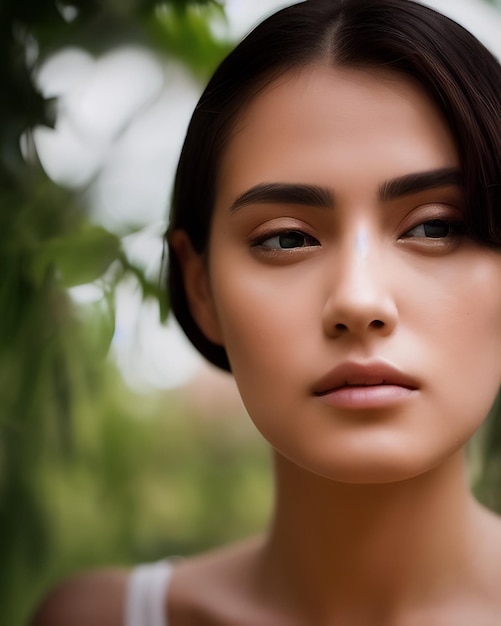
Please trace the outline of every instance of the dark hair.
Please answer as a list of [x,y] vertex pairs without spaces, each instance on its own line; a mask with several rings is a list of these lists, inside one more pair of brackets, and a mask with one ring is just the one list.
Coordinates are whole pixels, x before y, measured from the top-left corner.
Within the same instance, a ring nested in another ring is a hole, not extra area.
[[[456,142],[463,172],[467,207],[466,221],[472,236],[486,245],[500,246],[501,240],[501,68],[495,57],[471,34],[455,22],[429,8],[409,0],[308,0],[277,12],[257,26],[222,62],[205,89],[192,116],[178,166],[174,189],[169,230],[185,229],[198,253],[202,253],[207,249],[218,168],[222,152],[239,113],[252,97],[282,73],[320,61],[337,66],[369,68],[387,68],[412,77],[419,82],[443,113]],[[208,341],[191,316],[176,255],[170,250],[168,280],[171,308],[188,337],[201,353],[215,365],[230,371],[226,350]]]

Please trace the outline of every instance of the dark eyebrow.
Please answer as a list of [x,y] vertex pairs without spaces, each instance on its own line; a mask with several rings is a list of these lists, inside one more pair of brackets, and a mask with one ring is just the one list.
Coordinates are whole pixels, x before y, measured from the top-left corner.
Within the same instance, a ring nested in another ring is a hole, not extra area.
[[[247,205],[256,204],[292,204],[333,209],[335,204],[334,193],[328,188],[316,185],[289,183],[262,183],[254,186],[241,194],[231,205],[230,211],[233,212]],[[408,174],[385,182],[379,187],[379,197],[384,202],[430,189],[448,186],[463,187],[463,178],[460,170],[453,167]]]
[[233,212],[246,205],[253,204],[264,204],[268,203],[279,204],[292,204],[319,207],[320,208],[333,208],[334,204],[334,198],[332,193],[329,189],[315,185],[284,183],[263,183],[253,187],[241,194],[231,205],[230,210]]
[[385,202],[407,195],[411,195],[426,190],[440,187],[451,186],[463,187],[463,178],[461,172],[458,168],[443,168],[439,169],[409,174],[387,181],[380,186],[379,193],[380,199]]

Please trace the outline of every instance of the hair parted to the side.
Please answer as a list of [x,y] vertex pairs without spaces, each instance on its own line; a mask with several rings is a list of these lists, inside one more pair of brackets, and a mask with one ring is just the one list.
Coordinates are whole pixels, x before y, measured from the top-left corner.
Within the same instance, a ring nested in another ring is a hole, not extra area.
[[[205,89],[192,116],[178,166],[173,195],[170,223],[167,235],[177,229],[185,229],[198,253],[207,250],[218,168],[223,151],[237,117],[252,97],[277,77],[290,70],[318,62],[340,67],[386,68],[414,78],[426,91],[442,112],[456,141],[463,173],[467,211],[466,220],[472,236],[486,245],[501,246],[501,67],[493,55],[471,34],[455,22],[429,8],[409,0],[307,0],[277,12],[257,26],[222,62]],[[171,308],[189,339],[208,360],[223,369],[231,370],[224,348],[209,341],[194,322],[187,302],[178,260],[171,248],[169,257],[168,282]]]

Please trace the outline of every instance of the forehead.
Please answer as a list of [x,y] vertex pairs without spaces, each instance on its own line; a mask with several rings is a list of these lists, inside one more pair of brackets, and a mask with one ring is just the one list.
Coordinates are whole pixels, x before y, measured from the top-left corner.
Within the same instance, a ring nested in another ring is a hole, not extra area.
[[422,87],[411,79],[394,72],[374,69],[335,68],[323,65],[316,65],[288,73],[275,80],[249,102],[237,120],[222,157],[218,176],[216,206],[231,203],[234,197],[253,185],[264,182],[303,182],[333,186],[340,190],[356,178],[358,185],[378,185],[386,179],[413,172],[458,165],[458,157],[453,138],[441,114]]

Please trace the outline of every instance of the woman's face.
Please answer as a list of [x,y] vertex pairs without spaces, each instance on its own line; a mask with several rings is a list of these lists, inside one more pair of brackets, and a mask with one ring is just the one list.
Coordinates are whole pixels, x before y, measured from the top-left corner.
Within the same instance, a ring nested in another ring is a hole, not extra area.
[[433,468],[458,451],[478,427],[491,406],[501,379],[501,255],[471,241],[464,232],[461,180],[456,146],[440,114],[419,86],[397,74],[318,66],[286,75],[253,99],[240,117],[221,163],[209,250],[207,305],[198,320],[213,340],[225,346],[242,398],[256,426],[278,452],[306,469],[332,479],[350,482],[392,481],[412,477]]

